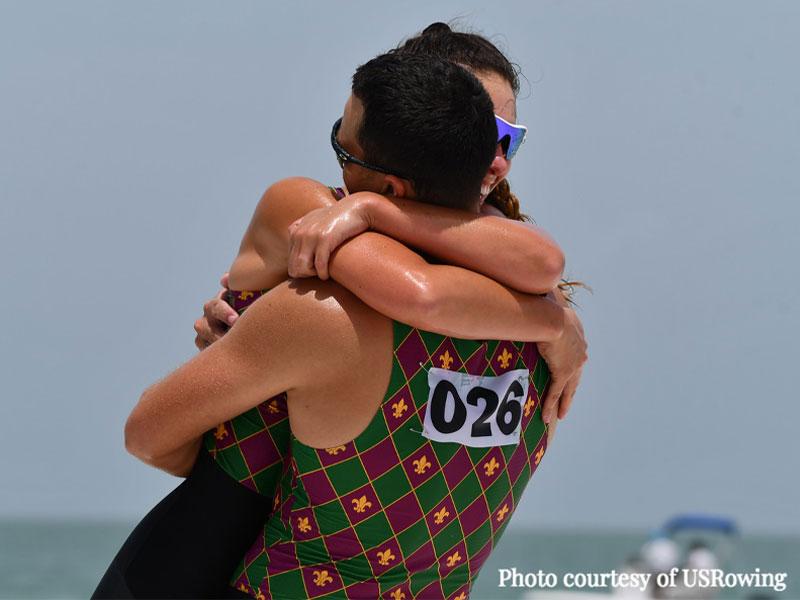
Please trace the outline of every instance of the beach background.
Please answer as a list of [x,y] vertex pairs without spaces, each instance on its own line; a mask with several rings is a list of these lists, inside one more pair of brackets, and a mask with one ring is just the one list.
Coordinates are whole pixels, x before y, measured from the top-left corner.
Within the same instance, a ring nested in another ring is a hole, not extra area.
[[[5,542],[0,548],[0,599],[81,599],[90,597],[109,561],[136,522],[68,521],[23,521],[0,521],[0,535]],[[560,581],[566,573],[604,573],[619,569],[626,558],[647,540],[647,532],[553,530],[508,528],[495,552],[484,567],[473,589],[472,600],[505,600],[520,599],[530,590],[523,588],[499,587],[498,568],[516,568],[523,573],[541,570],[545,573],[555,573]],[[726,572],[752,573],[757,567],[764,571],[791,573],[800,573],[800,538],[783,536],[747,535],[739,541],[725,568]],[[789,576],[786,590],[780,593],[767,589],[727,589],[719,598],[795,599],[800,597],[800,585]],[[602,589],[585,591],[610,592]]]
[[800,453],[796,383],[800,238],[800,77],[800,3],[789,1],[507,1],[368,2],[50,1],[0,0],[0,313],[3,317],[0,376],[0,598],[84,598],[133,524],[177,484],[175,479],[135,461],[124,451],[122,425],[143,389],[194,354],[192,325],[232,259],[255,205],[267,185],[283,177],[303,174],[335,186],[342,176],[328,142],[331,125],[341,114],[355,67],[435,21],[456,19],[461,27],[482,31],[505,50],[523,72],[517,119],[529,127],[529,139],[516,157],[510,180],[526,211],[559,242],[567,255],[566,277],[587,281],[595,291],[576,297],[591,348],[581,387],[503,540],[478,582],[476,598],[512,597],[520,591],[495,589],[496,567],[586,572],[617,567],[664,519],[688,511],[734,518],[742,532],[736,569],[790,570],[790,587],[798,575],[800,482],[793,467]]

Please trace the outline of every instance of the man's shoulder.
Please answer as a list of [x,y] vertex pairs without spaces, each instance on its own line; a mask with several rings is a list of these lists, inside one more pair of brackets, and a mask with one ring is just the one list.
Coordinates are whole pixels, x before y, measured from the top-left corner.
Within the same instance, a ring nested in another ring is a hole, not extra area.
[[295,331],[297,335],[309,341],[313,340],[324,346],[341,344],[348,340],[358,343],[358,338],[365,335],[377,334],[391,325],[391,319],[372,309],[351,292],[332,280],[313,278],[291,279],[277,286],[248,308],[247,313],[254,312],[253,317],[263,322],[262,326],[267,330],[274,326],[274,319],[280,315],[282,326]]

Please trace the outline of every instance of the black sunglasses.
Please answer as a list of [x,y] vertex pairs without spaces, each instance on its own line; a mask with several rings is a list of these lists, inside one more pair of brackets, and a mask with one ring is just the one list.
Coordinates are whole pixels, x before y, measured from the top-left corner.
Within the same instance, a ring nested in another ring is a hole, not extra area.
[[373,171],[395,176],[404,179],[411,179],[410,177],[392,170],[388,169],[368,163],[354,156],[345,150],[339,143],[337,139],[337,135],[341,124],[342,119],[340,117],[334,124],[331,133],[331,144],[336,155],[341,168],[344,168],[346,163],[351,163]]

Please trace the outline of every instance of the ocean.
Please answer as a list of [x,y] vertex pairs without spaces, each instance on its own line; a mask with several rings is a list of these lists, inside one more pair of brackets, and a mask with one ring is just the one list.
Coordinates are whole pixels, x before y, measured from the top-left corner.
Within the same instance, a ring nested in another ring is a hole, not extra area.
[[[128,522],[0,520],[0,599],[84,599],[88,598],[111,559],[134,525]],[[519,572],[555,573],[560,582],[566,573],[605,573],[617,568],[648,539],[646,532],[556,531],[512,529],[507,530],[496,550],[482,570],[473,590],[472,600],[508,600],[521,598],[529,591],[524,588],[499,587],[499,569],[517,568]],[[744,536],[738,540],[724,571],[749,573],[758,567],[763,572],[787,572],[789,585],[785,591],[735,588],[726,590],[721,598],[774,598],[778,600],[797,600],[800,596],[800,586],[792,579],[800,574],[800,537]]]

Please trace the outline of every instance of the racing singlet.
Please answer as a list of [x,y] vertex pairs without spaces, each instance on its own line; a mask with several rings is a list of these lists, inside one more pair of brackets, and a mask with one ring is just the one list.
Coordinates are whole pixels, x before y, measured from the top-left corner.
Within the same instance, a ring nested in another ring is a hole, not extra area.
[[[222,470],[241,484],[267,497],[272,498],[282,471],[283,460],[288,452],[290,441],[290,432],[285,394],[280,394],[263,402],[256,407],[218,426],[204,435],[203,442],[204,447]],[[257,291],[228,291],[227,302],[240,314],[267,290]],[[345,196],[345,191],[338,187],[328,187],[337,201]]]
[[[281,394],[265,401],[231,420],[225,422],[205,434],[203,440],[205,448],[223,471],[243,485],[269,498],[273,496],[282,471],[282,465],[290,443],[290,432],[285,394]],[[266,291],[229,291],[227,302],[240,314]]]
[[257,599],[302,598],[381,598],[407,600],[417,597],[466,600],[478,572],[502,534],[546,448],[546,427],[541,418],[541,401],[550,375],[533,342],[463,340],[424,331],[393,321],[393,359],[390,382],[379,409],[367,428],[351,442],[333,448],[313,449],[292,437],[272,510],[261,534],[232,575],[231,585]]

